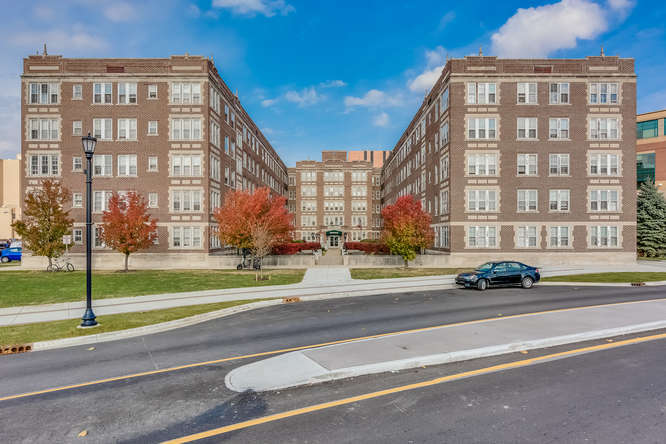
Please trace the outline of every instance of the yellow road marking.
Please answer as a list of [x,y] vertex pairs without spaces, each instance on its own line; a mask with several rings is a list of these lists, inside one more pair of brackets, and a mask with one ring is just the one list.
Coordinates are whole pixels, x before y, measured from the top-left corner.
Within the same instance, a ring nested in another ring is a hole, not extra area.
[[10,400],[34,396],[106,383],[135,378],[172,372],[186,369],[232,361],[259,357],[307,349],[358,341],[408,333],[413,333],[451,327],[501,321],[509,319],[553,313],[632,304],[647,303],[666,299],[666,298],[623,302],[579,307],[574,307],[513,315],[460,322],[378,334],[339,340],[269,351],[199,362],[161,369],[142,372],[97,380],[46,389],[14,395],[0,397],[0,402]]
[[546,361],[578,354],[603,350],[644,342],[662,339],[666,339],[666,333],[656,335],[634,338],[612,343],[608,343],[565,351],[528,359],[520,360],[450,375],[416,383],[391,388],[305,407],[237,423],[175,439],[163,442],[166,444],[178,444],[187,443],[258,425],[322,410],[397,393],[431,386],[447,382],[500,371],[522,367]]

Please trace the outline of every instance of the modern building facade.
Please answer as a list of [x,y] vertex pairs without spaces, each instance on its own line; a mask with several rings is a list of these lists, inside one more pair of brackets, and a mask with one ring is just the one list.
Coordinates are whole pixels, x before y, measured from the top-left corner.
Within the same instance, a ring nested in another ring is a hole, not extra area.
[[637,186],[648,180],[652,181],[663,194],[666,190],[666,110],[662,110],[637,115]]
[[[159,240],[148,252],[155,253],[208,253],[220,248],[212,212],[221,202],[225,193],[233,188],[251,190],[266,185],[276,194],[287,196],[287,168],[243,107],[239,99],[224,82],[211,59],[191,55],[138,59],[75,59],[44,54],[25,57],[22,78],[22,194],[39,187],[44,179],[57,179],[72,191],[73,252],[83,252],[85,217],[85,157],[82,152],[81,137],[89,132],[98,139],[93,162],[93,219],[98,224],[112,192],[138,192],[147,200],[152,215],[158,219]],[[102,252],[107,251],[97,238],[94,247]]]
[[581,59],[502,59],[480,55],[448,60],[440,76],[395,146],[382,171],[382,205],[392,204],[400,195],[413,194],[432,216],[436,249],[471,263],[496,258],[522,259],[534,263],[568,263],[578,260],[635,261],[636,229],[635,155],[636,145],[636,78],[633,59],[600,56]]
[[21,166],[21,157],[19,153],[16,159],[0,159],[0,239],[10,239],[18,237],[10,225],[16,220],[20,219],[21,213]]
[[322,161],[298,161],[295,168],[289,168],[289,209],[294,216],[295,238],[311,242],[319,242],[327,248],[340,248],[345,241],[359,241],[367,239],[379,239],[381,227],[381,214],[380,185],[381,163],[386,156],[385,151],[322,151]]

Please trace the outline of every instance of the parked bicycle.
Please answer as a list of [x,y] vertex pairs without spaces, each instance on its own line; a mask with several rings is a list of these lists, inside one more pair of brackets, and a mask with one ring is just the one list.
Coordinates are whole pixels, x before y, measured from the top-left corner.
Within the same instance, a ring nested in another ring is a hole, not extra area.
[[74,268],[73,264],[69,260],[69,258],[63,257],[59,257],[54,260],[51,264],[47,266],[46,271],[49,272],[58,272],[62,271],[69,272],[73,272]]

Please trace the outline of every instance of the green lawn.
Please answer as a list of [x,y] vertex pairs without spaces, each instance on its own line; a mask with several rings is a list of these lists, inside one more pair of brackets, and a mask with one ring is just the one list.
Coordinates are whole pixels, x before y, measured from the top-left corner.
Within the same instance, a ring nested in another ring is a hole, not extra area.
[[469,271],[471,269],[459,268],[381,268],[352,268],[350,271],[352,279],[379,279],[392,278],[415,277],[424,276],[447,275],[456,275],[462,272]]
[[595,273],[547,277],[540,279],[546,282],[584,282],[607,283],[629,283],[636,282],[659,281],[666,281],[666,272],[611,272],[607,273]]
[[159,310],[103,316],[97,317],[98,327],[86,329],[76,328],[82,321],[77,319],[29,324],[5,327],[0,327],[0,346],[17,345],[48,340],[81,336],[128,329],[179,319],[199,314],[268,299],[258,299],[256,300],[242,300],[200,305],[181,307]]
[[[177,270],[170,271],[94,272],[92,282],[94,299],[108,298],[154,294],[258,286],[291,284],[301,282],[305,270],[265,270],[265,275],[270,274],[271,280],[255,281],[255,273],[251,271],[221,270]],[[85,272],[59,273],[50,273],[42,271],[12,271],[0,271],[0,307],[54,303],[85,300]]]

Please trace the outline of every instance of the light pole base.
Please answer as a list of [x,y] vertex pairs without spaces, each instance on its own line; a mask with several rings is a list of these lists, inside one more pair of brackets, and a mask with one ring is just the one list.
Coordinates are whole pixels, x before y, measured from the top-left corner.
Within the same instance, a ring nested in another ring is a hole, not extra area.
[[79,326],[79,328],[88,328],[95,327],[99,325],[96,321],[96,317],[91,308],[87,308],[82,318],[82,322]]

